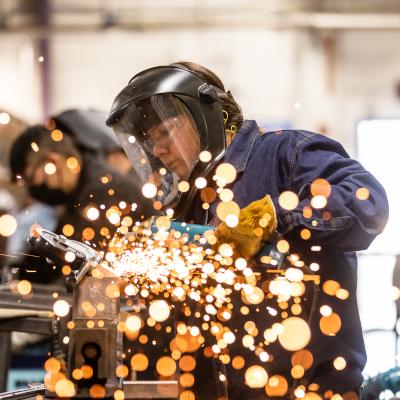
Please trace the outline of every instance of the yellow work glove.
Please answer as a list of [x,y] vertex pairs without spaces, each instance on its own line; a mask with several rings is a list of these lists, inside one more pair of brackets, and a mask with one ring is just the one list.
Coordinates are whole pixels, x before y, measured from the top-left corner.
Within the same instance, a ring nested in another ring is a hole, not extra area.
[[213,248],[218,251],[219,246],[224,243],[228,243],[232,246],[234,253],[234,258],[242,257],[248,260],[252,259],[261,249],[264,242],[271,239],[277,227],[277,219],[275,207],[269,195],[266,196],[249,204],[249,205],[240,210],[238,225],[233,228],[228,227],[225,222],[219,224],[215,231],[217,242]]

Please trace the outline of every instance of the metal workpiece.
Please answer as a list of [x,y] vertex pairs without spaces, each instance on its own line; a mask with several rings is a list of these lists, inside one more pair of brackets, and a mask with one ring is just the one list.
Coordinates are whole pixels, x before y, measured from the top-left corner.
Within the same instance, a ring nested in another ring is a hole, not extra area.
[[[124,390],[125,399],[178,399],[179,387],[177,381],[124,381],[117,377],[117,367],[122,365],[123,353],[123,333],[118,328],[121,300],[119,293],[120,278],[114,274],[112,268],[102,262],[102,254],[82,243],[72,241],[64,237],[45,230],[38,230],[30,241],[36,249],[46,257],[53,259],[64,260],[66,252],[70,251],[75,254],[72,276],[68,283],[72,292],[72,297],[64,292],[61,288],[38,291],[33,286],[33,294],[29,299],[25,299],[19,310],[14,312],[16,318],[0,318],[0,328],[9,339],[9,331],[18,330],[46,334],[52,336],[52,356],[65,362],[66,377],[75,383],[76,391],[75,399],[90,399],[90,388],[95,384],[101,384],[105,388],[104,398],[113,398],[115,390]],[[57,394],[48,390],[43,386],[0,394],[0,400],[35,399],[36,394],[44,394],[46,398],[56,398]],[[68,316],[48,318],[55,300],[52,295],[55,291],[61,295],[56,298],[66,300],[71,306]],[[16,301],[20,296],[8,290],[0,288],[0,306],[16,308]],[[73,377],[73,371],[85,365],[92,367],[93,373],[92,378],[76,380]],[[46,304],[41,308],[36,299],[41,295]],[[65,341],[66,336],[69,340]]]
[[[117,329],[120,305],[119,296],[111,298],[107,296],[107,288],[116,284],[116,278],[104,278],[100,279],[89,276],[84,276],[74,290],[72,309],[72,320],[75,326],[69,333],[70,340],[68,348],[68,377],[73,380],[72,372],[86,364],[93,368],[93,378],[86,380],[81,380],[74,383],[78,386],[77,398],[89,398],[89,390],[91,385],[98,383],[104,385],[106,392],[106,397],[112,396],[115,389],[122,388],[121,381],[116,375],[116,368],[122,363],[123,343],[122,333]],[[93,307],[93,313],[85,312],[84,305],[85,301]]]
[[[68,285],[72,291],[72,305],[69,317],[74,327],[68,331],[65,325],[66,318],[61,318],[55,339],[60,341],[64,334],[69,337],[69,345],[65,346],[67,375],[75,384],[77,388],[76,398],[90,398],[90,387],[94,384],[102,384],[105,389],[105,397],[112,397],[115,390],[122,388],[122,380],[116,376],[116,369],[122,363],[123,345],[122,333],[117,328],[119,320],[120,304],[119,296],[110,295],[110,288],[115,288],[118,282],[118,278],[108,266],[102,264],[102,254],[89,246],[43,229],[37,229],[29,240],[39,253],[46,257],[64,262],[67,253],[73,253],[72,272],[72,279],[69,279]],[[74,380],[73,371],[82,367],[84,364],[91,367],[94,375],[89,379]],[[47,397],[55,397],[56,393],[46,392]],[[59,346],[59,355],[64,346]],[[94,269],[98,269],[98,274],[93,273]]]
[[179,395],[179,386],[177,381],[123,381],[123,388],[125,399],[177,399]]
[[51,318],[20,317],[16,318],[0,319],[0,331],[5,332],[23,332],[51,336],[53,333],[52,327],[53,327]]
[[13,292],[10,287],[10,284],[0,284],[0,308],[6,308],[15,311],[18,309],[31,310],[35,312],[44,311],[51,311],[55,300],[52,296],[53,293],[57,293],[59,297],[69,302],[70,302],[72,298],[70,294],[66,293],[66,290],[64,286],[38,284],[34,283],[32,286],[32,291],[30,295],[26,296],[22,296],[18,293]]
[[[78,319],[103,320],[106,322],[117,321],[120,305],[119,296],[111,298],[111,297],[107,295],[107,290],[116,286],[118,282],[116,278],[108,278],[104,277],[100,279],[90,276],[86,276],[80,283],[77,290],[75,290],[73,297],[72,319]],[[95,313],[88,318],[88,315],[82,306],[82,302],[89,302],[93,306],[97,306]]]
[[[177,381],[124,381],[123,386],[124,397],[126,400],[147,399],[177,399],[179,395],[179,386]],[[46,388],[44,384],[41,384],[34,387],[1,393],[0,394],[0,400],[17,400],[30,399],[35,400],[36,396],[46,394]],[[52,398],[47,395],[43,398]]]
[[17,400],[33,398],[33,399],[38,395],[43,395],[45,392],[45,385],[43,384],[39,384],[39,385],[32,387],[17,390],[1,393],[0,394],[0,400]]

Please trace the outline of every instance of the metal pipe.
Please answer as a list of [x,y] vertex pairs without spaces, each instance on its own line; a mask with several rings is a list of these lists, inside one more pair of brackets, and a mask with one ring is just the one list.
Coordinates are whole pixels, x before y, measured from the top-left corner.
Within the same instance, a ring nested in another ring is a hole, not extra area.
[[0,400],[14,400],[25,399],[38,395],[43,395],[45,392],[45,386],[44,384],[40,384],[40,385],[30,388],[6,392],[0,394]]

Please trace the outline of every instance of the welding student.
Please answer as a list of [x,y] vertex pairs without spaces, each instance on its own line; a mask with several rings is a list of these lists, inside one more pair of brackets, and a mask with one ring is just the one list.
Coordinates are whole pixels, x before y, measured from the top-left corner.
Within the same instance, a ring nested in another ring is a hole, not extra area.
[[[36,200],[47,204],[53,207],[59,207],[60,212],[55,232],[76,240],[87,240],[96,246],[100,251],[102,242],[106,239],[111,237],[116,230],[116,226],[107,218],[106,213],[109,208],[113,206],[121,208],[121,220],[125,214],[135,220],[140,217],[143,210],[141,204],[137,204],[136,212],[132,212],[132,205],[138,198],[136,193],[131,188],[135,185],[135,181],[120,173],[105,163],[104,159],[97,156],[92,152],[85,151],[77,145],[72,136],[65,131],[56,130],[51,131],[40,125],[28,127],[13,143],[10,156],[10,166],[14,179],[25,184],[31,196]],[[54,280],[57,276],[50,265],[46,268],[40,263],[35,274],[29,274],[28,279],[43,281]],[[35,259],[23,260],[30,267],[34,266]],[[125,207],[121,207],[120,202],[126,202]],[[40,224],[41,220],[35,221]]]
[[[297,381],[291,376],[291,353],[274,343],[265,348],[273,362],[264,364],[269,376],[277,374],[284,377],[290,390],[295,385],[304,384],[304,391],[313,390],[323,395],[338,393],[349,399],[357,398],[357,394],[363,380],[362,373],[366,358],[356,297],[357,269],[356,251],[366,249],[385,226],[388,216],[388,203],[384,190],[377,180],[356,161],[351,159],[339,143],[321,135],[301,130],[290,130],[275,132],[262,132],[253,120],[243,120],[242,111],[232,95],[213,72],[197,64],[183,62],[149,69],[136,74],[115,99],[107,122],[114,130],[143,183],[153,182],[160,190],[157,199],[166,208],[174,208],[176,216],[185,221],[203,224],[218,224],[215,201],[206,211],[202,206],[202,200],[194,181],[200,177],[212,177],[216,167],[221,161],[235,166],[238,175],[236,180],[230,187],[242,212],[255,204],[270,216],[261,236],[254,235],[252,229],[245,239],[247,245],[241,247],[241,224],[246,218],[239,218],[239,226],[232,229],[220,222],[216,232],[221,241],[236,243],[239,254],[249,259],[277,232],[290,243],[290,252],[300,254],[304,263],[318,265],[322,285],[328,281],[336,282],[349,293],[348,299],[344,301],[322,290],[317,300],[316,317],[310,323],[312,335],[307,348],[312,354],[311,363],[305,369],[303,377]],[[229,362],[226,366],[229,399],[265,399],[264,389],[249,389],[244,383],[244,372],[249,365],[260,363],[260,358],[245,354],[246,366],[241,370],[234,369]],[[217,386],[212,383],[211,363],[210,359],[197,362],[201,372],[193,390],[199,399],[217,398]],[[326,304],[341,318],[341,329],[334,335],[324,335],[319,325],[319,308]],[[312,185],[319,178],[324,179],[327,203],[323,208],[311,207],[311,200],[314,195]],[[259,333],[254,342],[264,341],[262,334],[272,324],[270,315],[266,311],[253,316]],[[300,202],[292,210],[284,209],[279,202],[279,196],[287,190],[296,193]],[[343,357],[347,363],[344,369],[336,371],[333,362],[337,357]],[[243,329],[244,318],[237,317],[233,323],[239,331]],[[180,181],[188,181],[191,188],[180,191],[178,185]],[[361,200],[356,195],[360,188],[369,194]],[[211,155],[208,159],[199,160],[199,154]]]

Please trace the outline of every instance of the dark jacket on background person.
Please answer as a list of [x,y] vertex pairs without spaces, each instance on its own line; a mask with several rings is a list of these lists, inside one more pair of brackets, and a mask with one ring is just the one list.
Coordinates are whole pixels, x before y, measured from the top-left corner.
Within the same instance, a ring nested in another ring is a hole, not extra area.
[[[73,226],[73,233],[66,236],[70,239],[81,241],[87,239],[90,244],[98,250],[103,250],[102,241],[107,242],[117,230],[116,226],[112,224],[106,216],[106,211],[113,206],[119,207],[120,202],[126,202],[126,207],[121,212],[121,220],[126,216],[130,216],[134,222],[139,220],[144,208],[143,196],[135,189],[137,185],[134,178],[123,175],[105,163],[103,159],[87,153],[83,157],[82,167],[76,189],[70,193],[59,218],[55,233],[65,235],[64,227],[68,224]],[[41,257],[27,257],[18,263],[21,279],[28,279],[33,282],[53,282],[60,278],[60,265],[55,268]],[[87,216],[87,211],[89,207],[95,207],[99,212],[99,217],[91,221]],[[108,229],[109,235],[102,235],[100,230],[104,227]],[[137,208],[132,211],[132,204],[137,204]],[[82,233],[88,228],[85,238]],[[29,251],[30,254],[36,255],[35,251]],[[35,270],[35,273],[25,271]],[[101,182],[105,178],[106,183]]]
[[[290,243],[290,253],[298,253],[305,264],[318,263],[322,286],[328,280],[336,281],[349,292],[349,299],[341,300],[321,290],[314,305],[315,312],[310,324],[312,334],[310,342],[306,347],[313,355],[313,365],[305,372],[304,379],[294,382],[290,372],[292,353],[284,349],[276,342],[264,347],[273,362],[264,364],[269,376],[276,374],[283,375],[289,383],[289,388],[302,384],[318,383],[321,395],[327,390],[342,394],[351,391],[357,392],[363,380],[362,371],[367,361],[356,297],[357,281],[357,264],[356,251],[367,249],[375,237],[383,230],[388,218],[388,203],[384,189],[375,178],[356,161],[351,159],[339,143],[322,135],[300,130],[292,130],[261,133],[255,121],[245,121],[222,160],[235,166],[238,175],[231,187],[234,193],[234,200],[242,208],[269,193],[277,210],[278,231]],[[246,361],[245,367],[240,372],[233,369],[230,363],[226,367],[229,395],[229,399],[265,399],[265,390],[249,389],[244,382],[244,371],[251,365],[260,363],[259,358],[241,344],[244,321],[253,320],[258,328],[258,334],[254,343],[264,342],[263,332],[274,323],[282,321],[276,299],[274,305],[279,314],[273,318],[266,310],[266,303],[250,307],[250,314],[245,318],[237,310],[230,323],[231,329],[239,335],[229,351],[231,359],[236,355],[242,355]],[[312,195],[310,189],[312,182],[318,178],[328,180],[332,190],[325,209],[312,209],[312,217],[308,218],[303,215],[304,206],[309,206]],[[328,305],[341,318],[341,329],[332,337],[322,333],[319,324],[321,316],[319,310],[322,305]],[[213,372],[206,359],[198,361],[205,366],[199,368],[201,374],[196,380],[196,391],[201,399],[212,398],[213,384],[205,385],[205,376],[209,383]],[[216,204],[211,205],[207,216],[201,208],[201,201],[198,197],[195,201],[193,221],[197,223],[217,225]],[[299,196],[299,205],[292,211],[283,210],[277,200],[283,191],[292,191]],[[333,360],[340,356],[346,360],[347,367],[341,371],[334,370]],[[356,192],[359,188],[367,188],[370,196],[364,200],[357,199]],[[311,305],[308,300],[299,316],[307,320]],[[310,240],[303,240],[299,232],[306,227],[311,233]],[[321,246],[320,251],[312,251],[312,245]],[[329,210],[330,217],[322,214]]]
[[[140,219],[144,209],[144,201],[136,182],[134,178],[120,173],[105,163],[103,159],[85,154],[84,157],[83,165],[77,186],[73,192],[69,194],[68,202],[65,205],[65,211],[61,216],[58,225],[57,231],[62,233],[63,225],[70,224],[74,226],[74,232],[69,238],[80,241],[86,240],[82,235],[85,228],[89,228],[93,229],[95,236],[90,240],[99,250],[99,243],[106,237],[100,233],[102,227],[107,228],[112,236],[116,230],[116,226],[111,223],[106,215],[106,211],[113,206],[119,208],[120,202],[126,202],[126,207],[121,210],[121,221],[124,216],[130,216],[134,222]],[[94,220],[90,220],[87,216],[87,209],[93,205],[99,212],[99,217]],[[136,205],[132,211],[132,204]],[[103,178],[106,183],[102,182]]]

